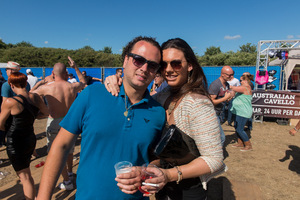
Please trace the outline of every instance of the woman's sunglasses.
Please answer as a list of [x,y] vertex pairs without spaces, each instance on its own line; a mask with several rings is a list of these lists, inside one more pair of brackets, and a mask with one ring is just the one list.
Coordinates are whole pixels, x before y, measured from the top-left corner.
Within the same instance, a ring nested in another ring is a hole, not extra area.
[[170,63],[171,67],[176,71],[179,71],[182,67],[182,62],[186,62],[188,61],[174,60],[170,62],[169,62],[162,61],[162,64],[161,65],[164,70],[167,68],[168,64],[169,63]]
[[132,61],[135,66],[140,68],[146,63],[148,64],[148,68],[150,72],[155,73],[157,72],[160,67],[161,66],[157,63],[153,61],[150,61],[139,55],[131,53],[129,53],[128,56],[133,58],[133,60]]

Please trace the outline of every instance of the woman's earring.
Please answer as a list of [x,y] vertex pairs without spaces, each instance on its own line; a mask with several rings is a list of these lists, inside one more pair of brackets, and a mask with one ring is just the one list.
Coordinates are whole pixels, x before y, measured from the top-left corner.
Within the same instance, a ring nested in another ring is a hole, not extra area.
[[191,70],[188,74],[188,84],[190,81],[190,79],[192,71]]

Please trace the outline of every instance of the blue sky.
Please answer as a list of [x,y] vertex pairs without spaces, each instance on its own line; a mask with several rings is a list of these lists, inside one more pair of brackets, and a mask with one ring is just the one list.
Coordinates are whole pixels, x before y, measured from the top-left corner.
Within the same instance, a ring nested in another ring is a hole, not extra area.
[[0,38],[6,43],[17,43],[23,41],[29,42],[37,47],[47,47],[69,49],[78,49],[88,45],[97,50],[101,50],[106,46],[112,47],[113,53],[120,53],[123,46],[134,37],[139,35],[156,37],[159,44],[171,38],[179,37],[187,41],[198,55],[203,55],[206,49],[211,46],[220,47],[222,52],[232,51],[236,52],[242,44],[252,43],[256,45],[261,40],[277,40],[300,39],[300,17],[299,12],[300,0],[226,0],[129,0],[125,1],[105,0],[88,0],[82,1],[72,0],[53,0],[49,1],[41,0],[0,0],[1,13],[0,24]]

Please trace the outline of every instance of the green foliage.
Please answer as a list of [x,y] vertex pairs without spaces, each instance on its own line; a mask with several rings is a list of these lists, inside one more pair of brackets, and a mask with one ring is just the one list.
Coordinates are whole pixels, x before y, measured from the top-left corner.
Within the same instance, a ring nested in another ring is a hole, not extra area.
[[203,54],[206,55],[211,56],[221,53],[220,47],[210,46],[212,47],[206,48],[206,52]]
[[85,50],[90,50],[94,51],[95,50],[91,47],[87,45],[88,46],[85,46],[79,50],[83,50],[81,49]]
[[[38,48],[27,42],[22,42],[15,44],[5,44],[0,38],[0,62],[15,61],[19,63],[24,67],[52,67],[55,63],[60,62],[68,64],[68,56],[71,56],[76,62],[79,67],[122,67],[122,59],[120,54],[112,54],[112,47],[105,47],[99,51],[95,51],[92,47],[88,46],[75,50],[69,50],[57,48]],[[196,56],[201,66],[220,66],[229,65],[233,66],[246,65],[256,65],[256,47],[248,43],[240,47],[240,51],[235,52],[231,51],[226,53],[222,53],[219,47],[212,46],[207,48],[204,56]]]
[[41,67],[43,66],[48,67],[52,67],[55,63],[60,62],[67,64],[68,62],[68,56],[71,56],[75,61],[79,67],[98,67],[102,66],[109,67],[118,67],[122,66],[121,55],[116,54],[112,54],[112,50],[111,47],[104,47],[103,51],[95,51],[92,47],[88,46],[84,46],[83,48],[76,50],[69,50],[53,48],[38,48],[27,42],[20,42],[15,45],[11,44],[6,44],[0,39],[0,62],[6,62],[11,60],[15,61],[19,63],[24,67]]
[[0,41],[0,49],[6,49],[7,47],[7,46],[2,40],[1,38]]
[[112,52],[112,47],[109,47],[105,46],[102,51],[105,53],[111,54]]
[[13,46],[16,47],[33,47],[33,45],[32,44],[28,42],[23,41],[21,42],[20,42]]
[[251,45],[251,43],[248,43],[245,45],[240,46],[240,52],[251,53],[256,53],[256,49],[257,50],[255,45]]
[[199,57],[200,56],[197,57],[199,62],[201,66],[222,66],[226,65],[235,66],[243,66],[256,65],[256,53],[252,53],[240,52],[239,51],[235,53],[231,51],[226,53],[221,53],[211,56],[203,55],[205,56]]

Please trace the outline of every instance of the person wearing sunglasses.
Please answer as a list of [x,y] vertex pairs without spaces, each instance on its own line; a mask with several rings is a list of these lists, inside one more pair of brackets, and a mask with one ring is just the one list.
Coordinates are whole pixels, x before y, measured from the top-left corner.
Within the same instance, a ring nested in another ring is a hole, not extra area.
[[[147,180],[151,183],[159,184],[159,191],[149,188],[149,193],[157,193],[155,197],[157,200],[168,199],[177,200],[192,199],[203,200],[207,198],[206,185],[209,180],[216,175],[224,171],[225,165],[223,162],[223,154],[220,133],[220,126],[209,94],[207,90],[207,81],[203,71],[191,47],[183,40],[179,38],[169,40],[162,44],[163,60],[161,66],[161,72],[168,84],[168,86],[160,92],[154,95],[153,98],[163,105],[166,111],[167,121],[167,125],[175,125],[185,134],[193,138],[201,155],[190,162],[185,164],[179,164],[169,163],[164,160],[153,160],[152,163],[160,167],[161,171],[165,174],[165,178],[158,182],[154,178]],[[112,82],[114,87],[118,87],[116,77],[108,77],[105,82]],[[107,88],[109,91],[112,86]],[[161,186],[164,186],[161,190]]]
[[53,143],[45,164],[41,180],[37,199],[50,199],[53,190],[59,174],[65,162],[68,153],[71,147],[75,142],[78,135],[81,134],[81,142],[80,163],[77,172],[77,183],[76,199],[148,199],[138,192],[138,187],[141,186],[140,178],[135,182],[138,172],[134,166],[131,172],[118,175],[118,186],[115,180],[116,176],[114,168],[115,164],[121,161],[129,161],[135,166],[140,166],[145,163],[149,163],[150,159],[148,153],[148,149],[152,147],[153,143],[160,135],[165,123],[164,110],[158,103],[151,98],[147,88],[154,78],[157,71],[160,67],[161,55],[160,46],[153,38],[147,37],[136,37],[127,44],[122,55],[123,61],[123,84],[120,89],[120,95],[114,96],[107,92],[103,84],[94,84],[87,87],[80,93],[72,105],[67,114],[61,122],[61,128]]
[[[1,88],[2,103],[3,102],[8,98],[15,96],[17,95],[13,92],[13,91],[8,83],[9,82],[4,82]],[[11,73],[15,72],[19,72],[21,68],[19,63],[13,61],[9,61],[5,69],[6,71],[7,77],[9,77]],[[28,83],[26,86],[26,90],[29,91],[30,91],[30,86]]]
[[[226,114],[225,116],[226,111],[225,107],[226,103],[230,101],[234,96],[234,92],[230,91],[229,89],[229,85],[227,81],[228,81],[233,77],[234,73],[234,72],[230,66],[224,66],[221,70],[221,74],[219,78],[212,82],[209,87],[208,91],[210,95],[212,101],[215,107],[215,110],[219,120],[220,124],[221,124],[225,123],[226,119]],[[225,135],[223,130],[221,127],[221,136],[222,144],[224,144],[225,140]]]
[[251,75],[245,74],[247,75],[242,75],[240,79],[241,86],[230,86],[230,90],[231,88],[236,94],[232,104],[231,112],[236,115],[235,122],[234,124],[237,136],[237,143],[231,146],[233,147],[240,148],[240,151],[250,151],[252,150],[252,146],[249,138],[247,134],[244,130],[244,128],[246,124],[252,116],[252,92],[250,84],[250,82],[254,80],[254,76],[250,74]]
[[152,95],[156,94],[158,89],[163,86],[163,83],[166,82],[163,77],[160,71],[158,71],[155,76],[153,85],[151,87],[150,95]]
[[216,113],[219,118],[221,124],[222,124],[226,121],[225,118],[224,105],[225,107],[226,102],[233,98],[234,94],[229,93],[229,83],[226,81],[230,81],[234,74],[234,72],[230,66],[224,66],[221,71],[221,73],[220,77],[211,83],[208,90],[211,98],[215,106]]
[[[232,103],[233,99],[232,99],[228,101],[227,106],[224,107],[226,107],[227,117],[227,121],[229,126],[232,126],[233,120],[234,122],[235,115],[233,114],[232,113],[230,110],[232,106]],[[228,81],[227,81],[230,86],[240,86],[240,81],[238,79],[233,76],[232,76],[230,80]]]

